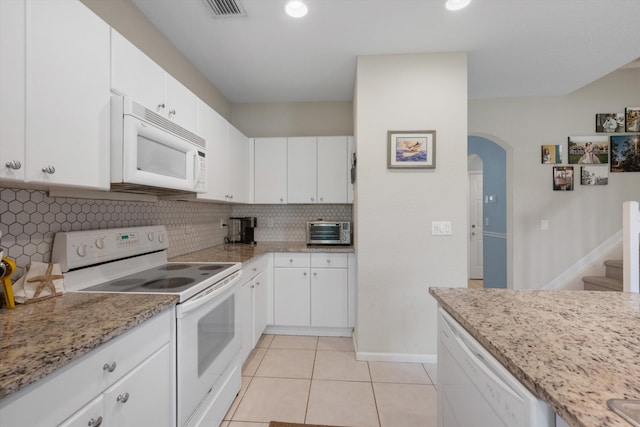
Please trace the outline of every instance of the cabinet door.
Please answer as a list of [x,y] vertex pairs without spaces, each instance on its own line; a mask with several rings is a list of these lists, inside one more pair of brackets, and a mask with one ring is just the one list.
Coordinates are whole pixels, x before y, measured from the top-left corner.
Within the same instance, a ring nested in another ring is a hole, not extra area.
[[253,280],[253,323],[252,348],[256,345],[267,325],[267,298],[268,292],[266,280],[266,275],[261,271]]
[[311,269],[311,326],[328,327],[348,327],[348,278],[347,269]]
[[[348,147],[347,162],[348,160],[347,169],[347,203],[354,203],[354,184],[352,181],[352,170],[354,160],[354,156],[356,152],[355,140],[353,136],[347,136],[348,143]],[[355,174],[355,168],[353,172]]]
[[287,142],[286,138],[256,138],[254,149],[254,193],[254,203],[270,203],[274,204],[287,203]]
[[20,181],[24,180],[25,160],[24,156],[25,144],[25,6],[23,0],[1,0],[0,5],[0,146],[0,179],[16,180]]
[[140,364],[114,385],[105,391],[104,396],[105,419],[109,420],[108,424],[123,427],[129,426],[134,427],[143,426],[164,426],[169,427],[173,425],[175,414],[173,410],[175,403],[173,399],[171,374],[172,370],[171,363],[172,359],[169,344],[165,344],[162,348]]
[[198,98],[188,89],[177,80],[169,74],[165,73],[164,85],[165,91],[165,105],[164,114],[167,118],[186,129],[195,133],[197,130],[197,112]]
[[238,295],[238,306],[241,311],[241,321],[242,341],[240,363],[244,363],[254,346],[253,339],[253,285],[253,280],[249,280],[241,286]]
[[239,203],[244,203],[248,202],[249,196],[249,139],[237,129],[229,123],[228,128],[228,165],[229,169],[228,180],[228,201]]
[[197,134],[206,140],[207,150],[207,193],[197,195],[197,199],[226,201],[225,196],[227,194],[228,182],[227,173],[227,121],[214,110],[202,101],[198,99],[198,130]]
[[274,272],[274,324],[280,326],[310,326],[310,293],[309,268],[276,268]]
[[101,426],[104,420],[103,403],[103,396],[101,395],[90,402],[61,424],[58,427],[96,427]]
[[317,195],[319,203],[348,203],[347,186],[349,181],[348,176],[348,142],[347,137],[338,136],[340,137],[319,137],[317,142],[318,162],[318,186]]
[[287,143],[287,168],[288,172],[287,179],[288,183],[287,188],[287,195],[288,203],[317,203],[317,168],[316,137],[299,137],[297,138],[288,138]]
[[104,189],[109,189],[110,103],[110,30],[108,25],[79,1],[58,0],[40,1],[27,1],[26,38],[26,175],[27,181]]
[[164,79],[165,73],[163,69],[140,50],[115,30],[111,29],[111,87],[115,92],[127,95],[150,110],[164,115],[162,107],[164,103]]

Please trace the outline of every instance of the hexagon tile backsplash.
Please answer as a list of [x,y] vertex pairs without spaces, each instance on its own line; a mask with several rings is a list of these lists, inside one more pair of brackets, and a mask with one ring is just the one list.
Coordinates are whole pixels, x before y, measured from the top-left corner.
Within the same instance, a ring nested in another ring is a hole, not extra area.
[[72,231],[152,225],[166,225],[169,237],[168,257],[173,257],[223,243],[228,230],[220,227],[220,219],[225,220],[231,216],[257,216],[256,241],[306,241],[306,221],[320,218],[345,221],[350,221],[352,216],[352,205],[230,205],[161,200],[157,202],[122,201],[73,198],[50,198],[45,191],[16,189],[0,187],[0,247],[5,250],[5,255],[16,261],[17,269],[13,276],[14,280],[22,275],[24,267],[31,261],[49,262],[54,235],[59,231]]

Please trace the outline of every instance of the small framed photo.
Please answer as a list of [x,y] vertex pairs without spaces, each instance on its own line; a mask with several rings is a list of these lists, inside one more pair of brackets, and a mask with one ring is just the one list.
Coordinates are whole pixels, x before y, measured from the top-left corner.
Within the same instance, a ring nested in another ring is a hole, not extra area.
[[574,186],[574,168],[571,166],[554,166],[553,169],[553,191],[572,191]]
[[427,131],[388,131],[388,168],[404,168],[408,169],[415,168],[419,168],[434,169],[436,164],[435,160],[436,148],[436,132],[432,130]]
[[568,164],[607,164],[609,160],[609,136],[600,135],[602,136],[572,136],[568,138]]
[[612,155],[610,167],[610,172],[640,172],[640,135],[617,135],[613,136],[610,136],[611,154]]
[[581,166],[581,185],[595,186],[598,185],[608,185],[608,168],[600,166]]
[[595,131],[598,133],[621,133],[625,132],[625,113],[620,112],[618,113],[602,113],[596,114],[596,127]]
[[562,164],[562,145],[541,145],[541,164]]
[[640,107],[626,107],[625,110],[625,132],[640,132]]

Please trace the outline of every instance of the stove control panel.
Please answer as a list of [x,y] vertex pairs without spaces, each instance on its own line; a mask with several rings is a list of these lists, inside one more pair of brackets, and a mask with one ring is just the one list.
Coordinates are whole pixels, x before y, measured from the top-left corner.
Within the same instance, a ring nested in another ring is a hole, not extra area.
[[165,226],[146,226],[138,227],[82,231],[60,232],[55,235],[51,259],[53,263],[60,263],[63,272],[82,267],[167,249],[168,245],[167,232]]

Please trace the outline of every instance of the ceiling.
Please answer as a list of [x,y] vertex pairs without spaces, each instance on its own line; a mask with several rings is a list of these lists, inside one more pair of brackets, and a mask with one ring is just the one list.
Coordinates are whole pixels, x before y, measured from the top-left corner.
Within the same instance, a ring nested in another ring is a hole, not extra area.
[[353,100],[357,56],[420,53],[468,52],[468,91],[471,99],[565,95],[640,57],[640,0],[472,0],[471,6],[452,13],[444,8],[444,0],[306,0],[310,13],[303,19],[288,18],[283,12],[283,0],[237,0],[246,11],[245,17],[214,18],[203,0],[132,0],[164,35],[233,103],[340,101]]

